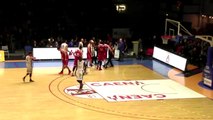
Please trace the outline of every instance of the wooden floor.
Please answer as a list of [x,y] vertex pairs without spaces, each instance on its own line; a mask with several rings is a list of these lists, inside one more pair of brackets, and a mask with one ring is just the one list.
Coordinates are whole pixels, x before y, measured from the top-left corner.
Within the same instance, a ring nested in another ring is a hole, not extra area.
[[[78,85],[74,77],[65,74],[61,75],[56,74],[62,69],[59,67],[35,67],[33,73],[33,79],[35,82],[31,83],[27,82],[23,83],[22,78],[25,74],[26,70],[25,68],[0,68],[0,120],[73,120],[125,120],[178,120],[213,120],[213,101],[211,100],[213,97],[213,91],[201,87],[197,84],[202,80],[202,74],[200,73],[186,78],[182,76],[175,76],[174,74],[181,72],[172,68],[168,73],[169,78],[180,83],[185,86],[203,95],[207,96],[207,98],[185,99],[155,100],[134,101],[122,102],[108,102],[103,99],[95,99],[83,98],[67,95],[63,92],[66,87]],[[84,77],[84,82],[101,81],[128,80],[141,80],[160,79],[164,79],[164,76],[142,65],[136,64],[132,64],[130,65],[117,65],[112,68],[100,71],[98,71],[94,68],[89,68],[88,70],[89,74]]]

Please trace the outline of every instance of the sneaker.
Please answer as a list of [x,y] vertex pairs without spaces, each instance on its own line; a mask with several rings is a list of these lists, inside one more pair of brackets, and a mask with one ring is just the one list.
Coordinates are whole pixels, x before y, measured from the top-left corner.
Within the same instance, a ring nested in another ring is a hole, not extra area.
[[71,75],[71,76],[75,76],[73,72]]
[[30,82],[35,82],[32,80],[30,80]]
[[63,74],[63,72],[59,72],[61,73],[57,73],[59,74]]
[[76,92],[79,94],[84,90],[80,89]]
[[107,69],[107,65],[104,65],[104,68]]
[[86,75],[89,73],[87,72],[82,73],[85,75]]

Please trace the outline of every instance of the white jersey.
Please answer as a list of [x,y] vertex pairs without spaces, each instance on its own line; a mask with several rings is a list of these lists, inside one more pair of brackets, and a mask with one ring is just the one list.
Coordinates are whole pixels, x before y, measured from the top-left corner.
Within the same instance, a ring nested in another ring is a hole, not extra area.
[[78,60],[77,66],[77,70],[81,70],[79,71],[84,70],[84,61],[83,60],[81,61]]
[[84,61],[83,60],[79,61],[79,59],[77,63],[77,67],[76,76],[77,80],[83,80],[84,66]]
[[27,73],[32,73],[33,62],[32,64],[32,62],[33,60],[31,56],[27,55],[26,58],[26,63]]
[[26,67],[32,67],[32,58],[31,57],[27,55],[26,58]]

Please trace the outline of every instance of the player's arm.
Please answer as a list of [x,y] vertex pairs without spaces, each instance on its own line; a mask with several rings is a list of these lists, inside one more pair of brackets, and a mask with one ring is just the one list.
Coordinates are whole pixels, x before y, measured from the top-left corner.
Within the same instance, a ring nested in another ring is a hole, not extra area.
[[36,60],[36,58],[32,56],[31,55],[30,59],[35,60]]
[[71,50],[67,52],[69,52],[69,55],[74,55],[73,51]]
[[111,53],[114,54],[113,50],[114,51],[108,44],[108,48]]

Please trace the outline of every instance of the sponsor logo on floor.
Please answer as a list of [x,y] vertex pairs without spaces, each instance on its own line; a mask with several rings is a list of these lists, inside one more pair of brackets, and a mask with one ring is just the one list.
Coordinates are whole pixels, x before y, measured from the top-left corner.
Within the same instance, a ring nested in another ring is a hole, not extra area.
[[101,99],[103,98],[109,102],[133,101],[136,100],[156,100],[171,99],[175,99],[196,98],[204,98],[206,97],[202,95],[178,83],[170,79],[160,79],[158,80],[141,80],[121,81],[114,81],[94,82],[86,82],[81,92],[78,92],[78,90],[79,86],[74,86],[66,88],[64,91],[66,94],[78,97],[87,98],[94,98]]
[[141,80],[121,81],[115,81],[95,82],[86,82],[87,86],[94,90],[95,91],[106,100],[110,102],[126,101],[141,100],[154,100],[171,99],[175,99],[194,98],[202,98],[206,97],[202,95],[172,80],[168,79],[162,79],[158,80]]
[[83,90],[79,92],[78,93],[79,86],[77,85],[78,86],[73,86],[65,88],[64,91],[66,94],[78,97],[85,98],[91,98],[102,99],[104,98],[100,96],[97,92],[90,88],[86,85],[83,86]]

